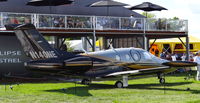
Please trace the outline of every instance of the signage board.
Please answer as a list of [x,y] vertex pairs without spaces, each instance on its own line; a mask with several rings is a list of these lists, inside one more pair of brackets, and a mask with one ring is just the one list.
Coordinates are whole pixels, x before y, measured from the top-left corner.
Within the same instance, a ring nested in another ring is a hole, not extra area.
[[25,69],[24,65],[24,62],[29,60],[29,58],[25,55],[21,46],[20,43],[15,35],[0,35],[0,73],[1,77],[2,75],[10,73],[14,75],[17,74],[26,74],[24,73],[29,72]]

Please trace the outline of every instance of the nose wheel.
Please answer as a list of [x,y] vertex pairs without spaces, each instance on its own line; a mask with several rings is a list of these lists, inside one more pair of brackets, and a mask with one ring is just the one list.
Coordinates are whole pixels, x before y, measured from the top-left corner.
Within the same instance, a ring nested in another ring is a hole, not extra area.
[[115,83],[115,87],[120,88],[128,87],[128,76],[124,75],[123,77],[122,75],[122,81],[118,81]]

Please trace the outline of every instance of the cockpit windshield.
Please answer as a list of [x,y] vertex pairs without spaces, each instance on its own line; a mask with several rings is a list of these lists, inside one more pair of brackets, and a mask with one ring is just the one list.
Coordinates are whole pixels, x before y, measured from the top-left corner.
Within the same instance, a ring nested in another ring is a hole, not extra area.
[[151,54],[147,52],[143,52],[144,58],[147,59],[152,59],[153,58]]

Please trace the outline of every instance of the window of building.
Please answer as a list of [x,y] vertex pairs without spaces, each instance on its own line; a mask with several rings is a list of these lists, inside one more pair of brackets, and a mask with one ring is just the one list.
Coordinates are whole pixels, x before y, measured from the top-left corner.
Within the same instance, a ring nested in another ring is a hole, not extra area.
[[193,46],[193,44],[188,44],[190,45],[190,49],[194,49]]
[[181,44],[176,44],[174,49],[183,49],[183,45]]

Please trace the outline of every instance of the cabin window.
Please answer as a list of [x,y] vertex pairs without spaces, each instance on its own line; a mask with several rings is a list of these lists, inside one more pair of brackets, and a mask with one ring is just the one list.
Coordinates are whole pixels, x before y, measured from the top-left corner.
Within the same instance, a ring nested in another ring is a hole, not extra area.
[[129,52],[131,53],[131,57],[132,57],[134,61],[139,61],[141,58],[140,54],[136,51],[132,50]]
[[127,61],[131,60],[131,57],[127,54],[126,53],[125,57]]
[[120,61],[120,56],[119,55],[115,55],[117,56],[115,57],[117,61]]
[[171,53],[171,49],[169,44],[163,44],[163,48],[164,52],[168,52]]

